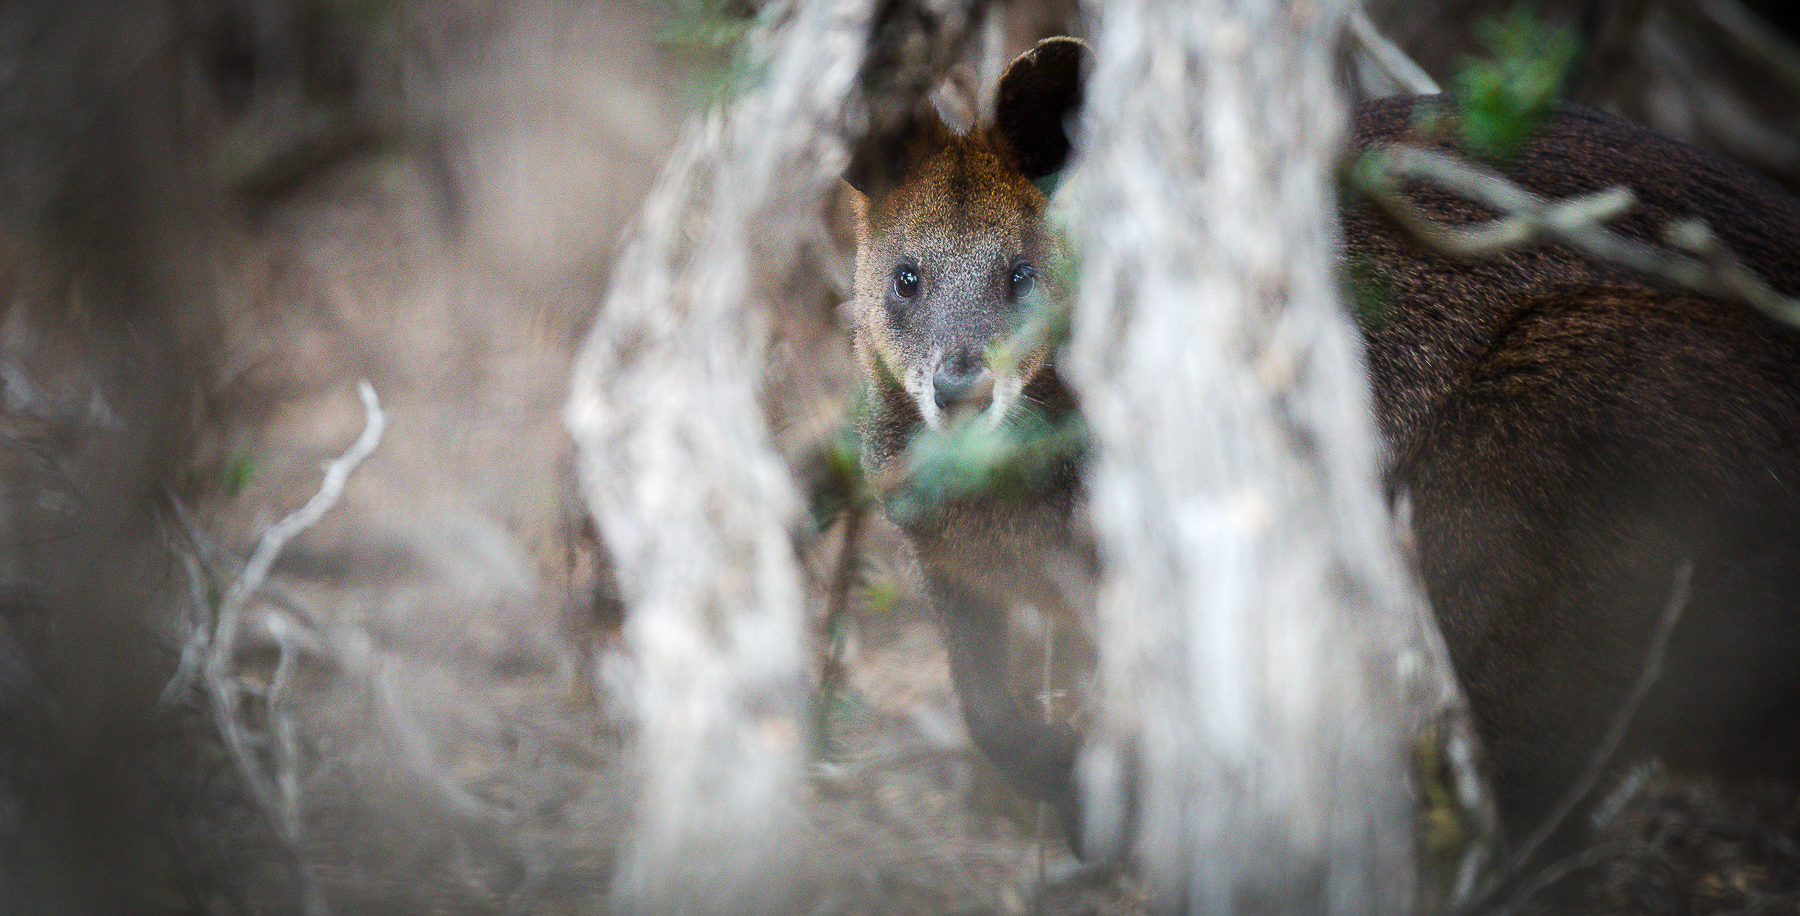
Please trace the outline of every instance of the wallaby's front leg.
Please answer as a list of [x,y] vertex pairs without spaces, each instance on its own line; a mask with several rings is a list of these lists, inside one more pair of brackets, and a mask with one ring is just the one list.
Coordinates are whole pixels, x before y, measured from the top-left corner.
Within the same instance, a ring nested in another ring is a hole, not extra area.
[[1008,629],[1006,608],[967,589],[933,577],[932,595],[945,637],[951,670],[969,733],[977,746],[989,757],[1028,799],[1049,803],[1058,811],[1072,848],[1080,849],[1080,819],[1071,776],[1079,741],[1069,727],[1049,722],[1018,702],[1007,682]]

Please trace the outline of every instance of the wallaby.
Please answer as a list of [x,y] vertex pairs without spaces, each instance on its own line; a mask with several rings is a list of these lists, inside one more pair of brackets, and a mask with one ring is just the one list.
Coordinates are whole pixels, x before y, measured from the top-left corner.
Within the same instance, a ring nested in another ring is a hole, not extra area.
[[[981,405],[996,421],[1027,401],[1054,422],[1074,412],[1076,402],[1054,372],[1048,351],[1024,354],[1010,378],[996,379],[986,365],[987,344],[1010,331],[1034,288],[1051,280],[1046,268],[1054,248],[1042,222],[1048,199],[1033,182],[1061,171],[1070,150],[1064,120],[1080,97],[1085,45],[1065,39],[1044,41],[1012,63],[1000,82],[994,124],[961,136],[951,131],[932,112],[917,114],[889,144],[866,144],[844,176],[856,193],[855,348],[870,385],[861,443],[864,469],[884,503],[905,462],[907,446],[920,428],[941,428],[952,410]],[[1094,565],[1070,526],[1082,490],[1075,459],[1064,458],[1022,498],[959,500],[925,513],[897,518],[922,566],[946,639],[952,674],[972,739],[1028,797],[1055,805],[1073,837],[1078,812],[1069,778],[1078,742],[1073,732],[1018,704],[1007,684],[1008,603],[1022,599],[1064,617],[1079,612],[1079,581],[1092,579]]]
[[[1422,578],[1473,706],[1507,827],[1528,832],[1569,788],[1644,668],[1652,631],[1683,562],[1693,563],[1692,593],[1662,661],[1663,675],[1636,713],[1621,760],[1655,757],[1672,766],[1800,777],[1800,336],[1739,304],[1670,290],[1550,244],[1536,245],[1487,260],[1459,261],[1429,253],[1360,201],[1343,205],[1344,263],[1377,304],[1360,312],[1390,491],[1409,500]],[[895,136],[865,145],[845,175],[859,203],[854,343],[870,389],[862,458],[872,481],[892,481],[913,435],[972,405],[998,420],[1026,401],[1053,418],[1077,409],[1047,350],[1021,359],[1007,378],[993,378],[984,349],[1012,326],[1026,291],[1047,278],[1046,197],[1033,182],[1061,169],[1071,150],[1066,127],[1081,101],[1085,45],[1049,38],[1016,60],[1001,78],[993,124],[958,135],[924,112]],[[1005,608],[1014,599],[1050,608],[1083,600],[1070,571],[1092,575],[1093,561],[1079,550],[1080,468],[1068,458],[1021,499],[973,498],[898,519],[916,551],[946,634],[952,671],[972,737],[1027,796],[1056,804],[1075,843],[1080,840],[1070,771],[1078,741],[1069,728],[1046,724],[1007,690]],[[1648,242],[1674,217],[1699,216],[1747,266],[1789,297],[1800,293],[1800,202],[1736,165],[1601,113],[1565,105],[1503,171],[1529,189],[1554,199],[1625,184],[1640,202],[1614,229]],[[1394,141],[1441,144],[1414,116],[1436,99],[1392,99],[1363,106],[1355,115],[1353,148]],[[1496,215],[1444,192],[1415,187],[1412,200],[1447,224],[1489,219]]]

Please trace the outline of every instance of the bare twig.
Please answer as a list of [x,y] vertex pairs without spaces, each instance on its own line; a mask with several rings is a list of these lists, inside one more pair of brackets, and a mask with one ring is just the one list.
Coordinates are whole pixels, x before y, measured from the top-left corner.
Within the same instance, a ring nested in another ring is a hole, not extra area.
[[1353,8],[1348,19],[1348,32],[1357,45],[1381,71],[1385,76],[1406,93],[1420,95],[1436,95],[1442,91],[1438,84],[1396,44],[1378,31],[1360,4]]
[[[1800,301],[1783,295],[1741,264],[1699,220],[1685,220],[1665,228],[1664,241],[1686,255],[1630,239],[1606,229],[1602,224],[1628,211],[1637,201],[1630,189],[1621,187],[1553,202],[1526,190],[1497,173],[1441,151],[1389,144],[1372,147],[1362,183],[1374,200],[1418,240],[1447,254],[1465,258],[1491,255],[1544,239],[1563,243],[1605,263],[1625,267],[1674,286],[1706,295],[1742,302],[1787,325],[1800,327]],[[1448,226],[1435,221],[1406,197],[1400,185],[1404,179],[1423,181],[1493,208],[1504,215],[1494,221],[1472,226]]]
[[[1043,713],[1044,724],[1053,725],[1055,720],[1053,699],[1054,695],[1052,679],[1056,631],[1055,618],[1046,616],[1043,656],[1041,665],[1039,698]],[[1034,916],[1040,916],[1043,912],[1043,897],[1048,882],[1045,824],[1050,814],[1048,802],[1040,801],[1037,806],[1035,826],[1035,843],[1037,854],[1037,886],[1032,897]],[[1070,838],[1077,843],[1078,838]]]
[[[1509,859],[1490,884],[1488,890],[1474,899],[1464,909],[1464,913],[1476,910],[1501,888],[1507,886],[1529,864],[1539,848],[1562,827],[1574,810],[1591,792],[1617,752],[1627,731],[1649,691],[1660,677],[1670,637],[1688,602],[1694,565],[1691,560],[1683,560],[1676,567],[1669,597],[1645,651],[1644,664],[1634,685],[1617,710],[1605,734],[1580,775],[1565,794],[1557,806]],[[1546,869],[1546,874],[1560,871],[1553,880],[1541,875],[1519,890],[1499,913],[1508,913],[1576,866],[1560,862]]]
[[343,455],[327,466],[321,487],[310,501],[266,531],[240,575],[227,588],[214,615],[202,676],[212,707],[214,720],[247,793],[282,840],[300,884],[304,909],[311,916],[327,913],[324,898],[300,856],[299,786],[296,773],[298,750],[291,717],[286,709],[285,696],[292,672],[292,644],[284,620],[270,624],[282,653],[266,699],[272,720],[275,774],[268,774],[258,760],[240,721],[240,692],[232,665],[244,613],[251,597],[263,585],[275,561],[290,540],[313,525],[338,501],[351,473],[378,446],[386,421],[372,386],[365,380],[357,386],[367,417],[363,432]]
[[[1621,854],[1648,845],[1638,841],[1627,841],[1598,844],[1574,853],[1551,864],[1538,873],[1514,895],[1511,900],[1492,911],[1488,916],[1510,916],[1519,911],[1522,906],[1543,891],[1557,884],[1575,872],[1597,865]],[[1474,912],[1471,908],[1463,912]]]
[[[183,547],[170,542],[170,551],[180,556],[189,556],[198,562],[202,580],[214,583],[233,580],[242,575],[246,563],[222,548],[201,530],[190,509],[171,491],[165,490],[165,499],[189,546]],[[264,600],[288,613],[313,630],[320,630],[324,624],[322,616],[278,583],[265,580],[257,590]],[[209,609],[215,601],[205,598],[204,602]],[[190,581],[190,588],[197,584]]]
[[291,539],[314,525],[339,499],[351,473],[372,453],[379,443],[385,428],[385,417],[372,386],[365,379],[357,385],[368,418],[362,434],[343,455],[328,465],[319,491],[303,506],[266,531],[242,573],[226,592],[220,603],[218,629],[211,661],[222,664],[229,660],[228,650],[235,639],[242,611],[252,594],[261,587],[276,559]]
[[1782,37],[1782,33],[1739,0],[1689,0],[1689,3],[1675,5],[1678,14],[1690,10],[1694,16],[1711,26],[1728,39],[1736,57],[1754,63],[1762,73],[1778,81],[1779,91],[1789,93],[1800,92],[1800,49]]
[[280,648],[279,659],[265,696],[265,706],[269,715],[274,763],[274,784],[285,822],[286,836],[298,837],[301,831],[299,769],[299,742],[292,709],[287,701],[297,653],[295,628],[284,616],[271,614],[265,618],[266,624]]
[[182,565],[189,586],[189,605],[191,617],[187,622],[189,631],[183,643],[176,670],[159,695],[156,705],[163,710],[171,707],[191,686],[206,655],[212,628],[208,613],[211,605],[207,592],[205,576],[200,562],[192,552],[180,549],[171,543],[169,547]]
[[[176,670],[158,696],[158,707],[166,710],[179,701],[200,675],[213,634],[216,595],[212,590],[217,582],[239,576],[245,564],[219,547],[201,531],[184,502],[172,492],[165,490],[165,502],[174,525],[165,522],[163,540],[168,550],[182,566],[189,590],[189,617],[179,626],[185,633]],[[286,591],[265,580],[259,591],[267,601],[295,620],[269,624],[270,636],[280,639],[274,627],[283,626],[282,635],[293,640],[291,648],[302,649],[316,656],[326,655],[324,644],[316,635],[321,626],[321,616]]]

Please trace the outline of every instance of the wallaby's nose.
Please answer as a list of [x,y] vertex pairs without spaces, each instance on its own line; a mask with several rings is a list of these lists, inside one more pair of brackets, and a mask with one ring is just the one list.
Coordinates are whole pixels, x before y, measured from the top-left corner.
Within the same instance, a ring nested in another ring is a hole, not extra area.
[[979,408],[992,394],[992,376],[980,360],[966,355],[956,357],[947,358],[938,368],[933,377],[936,403],[940,410],[963,404]]
[[940,369],[934,377],[936,403],[940,409],[962,401],[973,387],[978,373],[951,373]]

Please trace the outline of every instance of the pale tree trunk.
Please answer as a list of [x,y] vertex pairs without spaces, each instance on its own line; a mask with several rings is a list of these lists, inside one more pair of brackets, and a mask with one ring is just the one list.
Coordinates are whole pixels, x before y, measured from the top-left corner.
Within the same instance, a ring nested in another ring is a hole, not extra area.
[[1096,21],[1097,62],[1086,107],[1084,158],[1066,187],[1081,265],[1069,367],[1096,438],[1091,514],[1105,569],[1099,612],[1102,710],[1081,763],[1095,845],[1136,851],[1157,902],[1194,913],[1406,913],[1432,896],[1415,845],[1414,739],[1425,725],[1441,726],[1466,748],[1467,734],[1449,664],[1418,588],[1402,562],[1379,486],[1376,434],[1354,326],[1338,299],[1333,165],[1346,117],[1332,78],[1332,44],[1349,5],[1341,0],[1128,0],[1105,4]]
[[825,195],[847,162],[845,117],[863,62],[870,10],[855,0],[798,3],[783,23],[753,39],[771,66],[757,90],[689,132],[653,193],[576,367],[566,418],[577,445],[580,487],[607,545],[628,612],[625,633],[638,673],[627,680],[639,722],[631,757],[636,767],[636,824],[619,863],[611,903],[624,913],[745,914],[786,912],[796,891],[800,767],[805,754],[803,587],[793,547],[801,507],[794,481],[776,451],[759,397],[768,343],[766,319],[778,307],[807,242],[821,238]]
[[754,121],[741,116],[725,123],[715,118],[691,131],[664,173],[576,367],[567,421],[577,444],[580,488],[608,546],[628,613],[625,634],[640,674],[629,684],[640,727],[632,749],[637,789],[635,834],[622,851],[613,903],[628,913],[770,912],[779,909],[780,850],[791,845],[803,741],[802,586],[789,538],[801,505],[794,484],[777,456],[756,395],[764,349],[762,325],[750,302],[748,221],[767,208],[776,177],[742,163]]
[[[802,745],[802,590],[787,534],[800,502],[776,455],[754,393],[761,357],[755,325],[743,306],[745,244],[741,215],[731,214],[709,228],[706,214],[686,211],[687,194],[713,194],[723,136],[715,123],[677,152],[646,214],[640,237],[617,270],[620,277],[577,363],[566,419],[577,444],[580,488],[611,552],[621,592],[630,607],[625,634],[639,672],[628,684],[639,728],[633,744],[636,832],[623,849],[613,896],[621,911],[651,913],[766,912],[780,904],[763,896],[784,864],[766,853],[780,849],[794,827],[796,781]],[[709,240],[686,251],[685,231]]]

